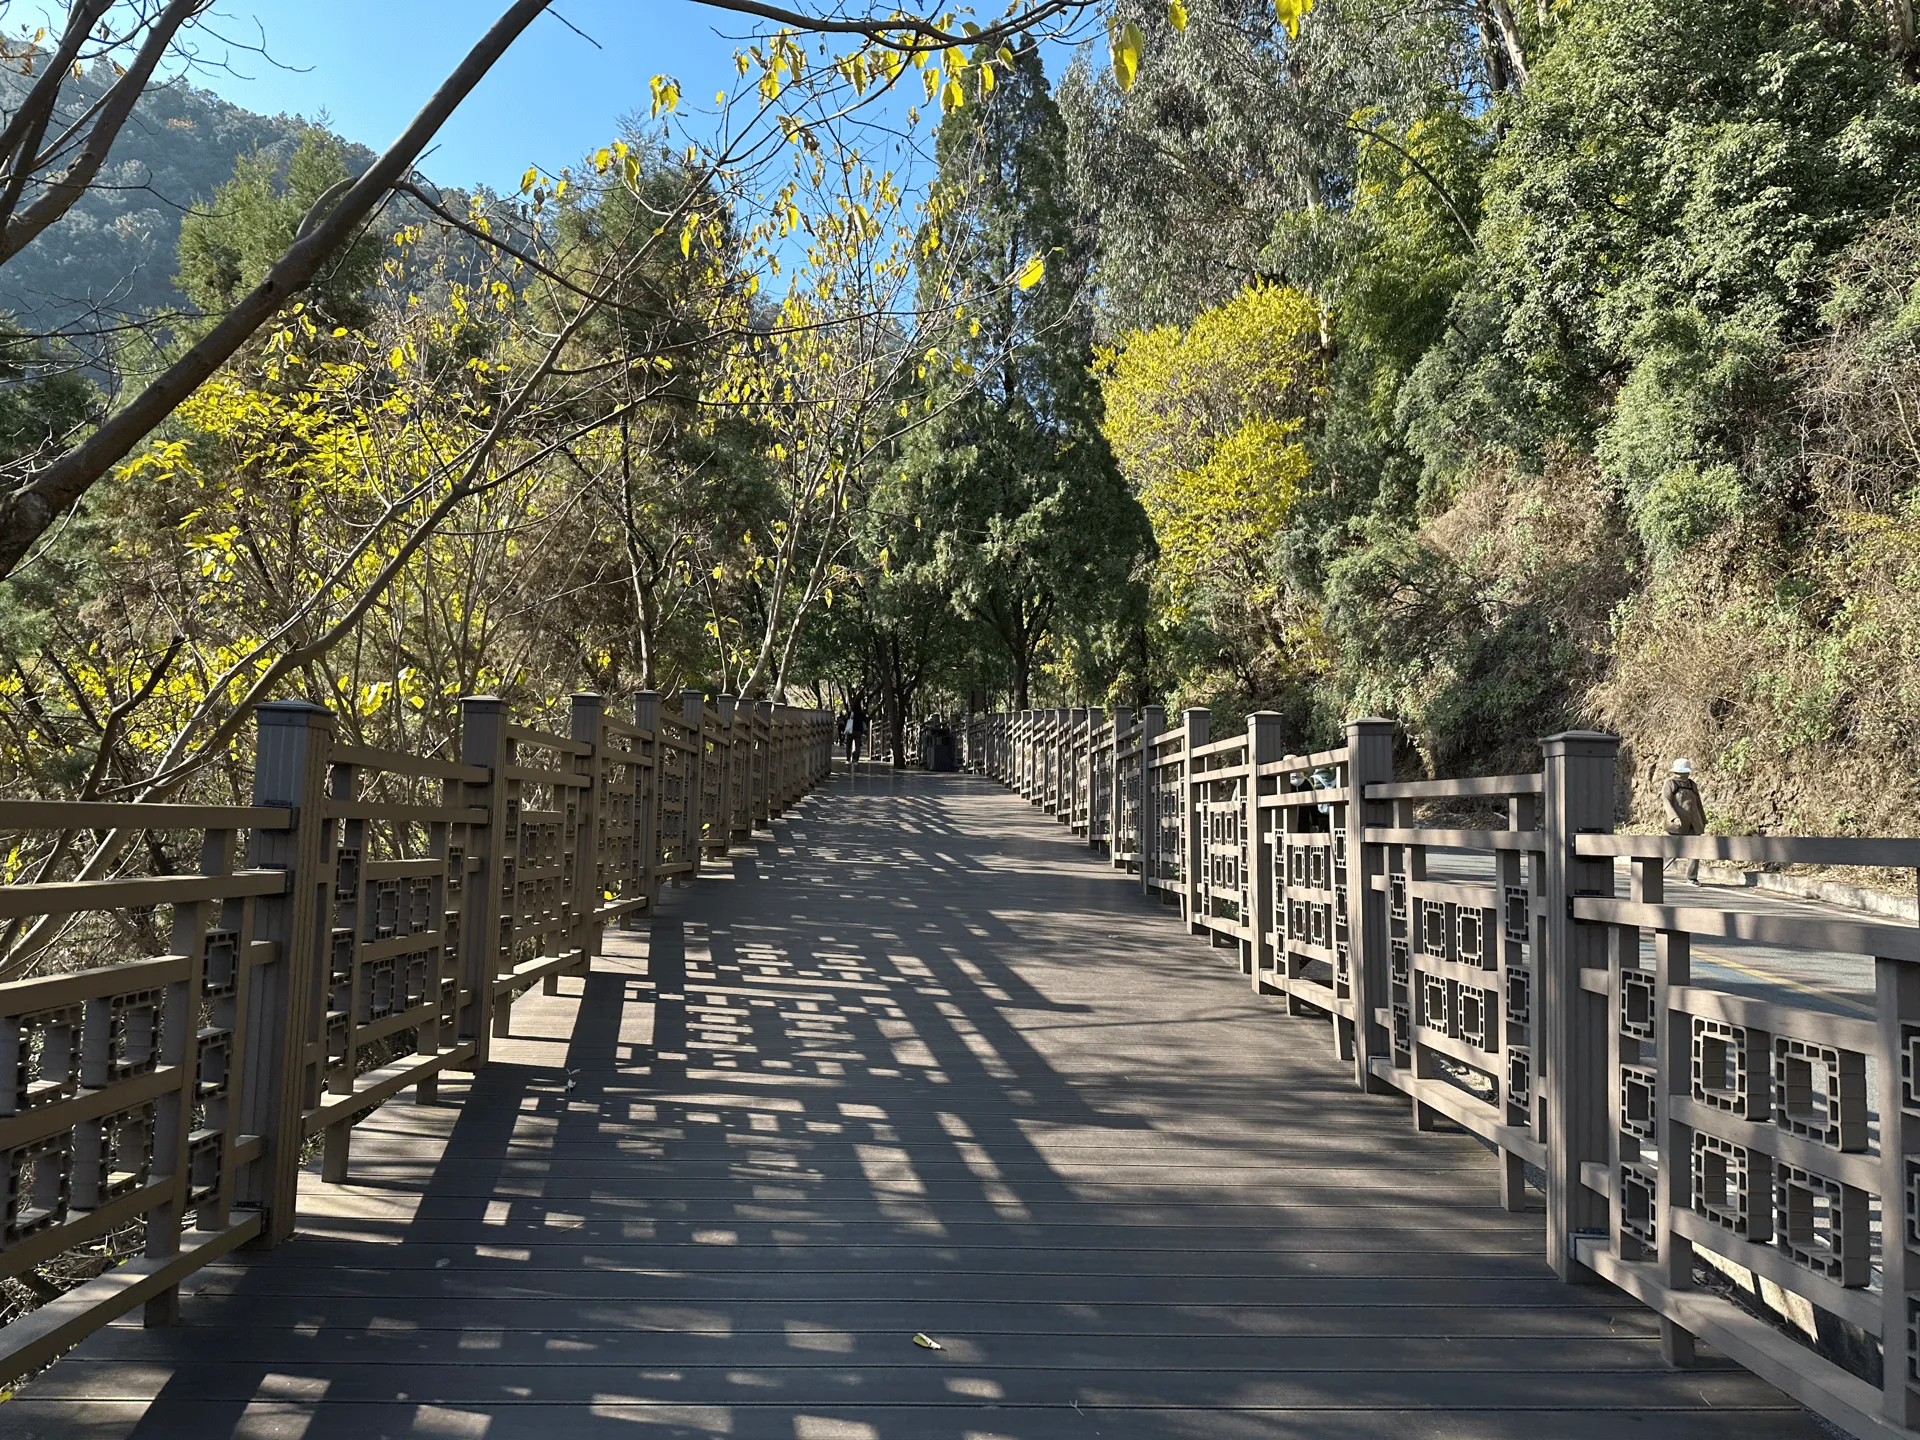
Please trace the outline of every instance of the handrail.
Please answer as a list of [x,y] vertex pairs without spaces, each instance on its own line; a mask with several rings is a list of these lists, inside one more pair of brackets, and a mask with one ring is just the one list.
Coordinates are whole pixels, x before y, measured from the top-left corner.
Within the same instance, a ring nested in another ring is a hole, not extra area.
[[[1878,866],[1920,873],[1920,839],[1812,836],[1688,837],[1612,833],[1619,741],[1585,731],[1544,740],[1538,773],[1396,781],[1391,721],[1353,721],[1343,747],[1286,755],[1276,715],[1254,714],[1244,733],[1211,737],[1208,712],[1149,709],[1097,731],[1057,710],[970,719],[968,764],[1055,815],[1234,957],[1254,990],[1284,1001],[1289,1014],[1320,1016],[1359,1088],[1404,1094],[1420,1127],[1459,1124],[1493,1149],[1506,1207],[1527,1208],[1528,1168],[1545,1177],[1547,1260],[1565,1280],[1604,1277],[1660,1315],[1663,1354],[1685,1365],[1698,1336],[1855,1435],[1920,1437],[1920,1390],[1909,1384],[1920,1270],[1920,927],[1664,897],[1663,861]],[[1858,1379],[1834,1355],[1799,1346],[1694,1280],[1694,1255],[1760,1280],[1885,1342],[1882,1387]],[[1853,957],[1874,975],[1870,1002],[1816,995],[1760,999],[1690,969],[1694,941]],[[1495,801],[1502,823],[1486,829],[1418,823],[1421,801]],[[1428,855],[1454,857],[1430,875]]]
[[[322,1180],[347,1179],[353,1121],[407,1089],[428,1102],[443,1070],[478,1070],[521,993],[588,969],[609,926],[650,913],[668,877],[697,878],[701,864],[780,815],[830,772],[831,719],[822,712],[685,693],[675,719],[655,693],[638,696],[631,722],[609,716],[599,695],[572,696],[567,736],[512,723],[496,698],[463,700],[459,761],[338,743],[331,711],[296,701],[259,710],[253,806],[0,800],[0,829],[17,834],[89,829],[201,831],[199,871],[0,885],[0,921],[169,910],[172,953],[0,984],[0,1149],[9,1188],[0,1224],[0,1275],[13,1275],[138,1223],[145,1252],[0,1329],[0,1384],[17,1377],[140,1303],[153,1324],[176,1314],[179,1281],[243,1243],[280,1244],[294,1232],[303,1141],[323,1136]],[[244,866],[235,868],[238,833],[249,836]]]

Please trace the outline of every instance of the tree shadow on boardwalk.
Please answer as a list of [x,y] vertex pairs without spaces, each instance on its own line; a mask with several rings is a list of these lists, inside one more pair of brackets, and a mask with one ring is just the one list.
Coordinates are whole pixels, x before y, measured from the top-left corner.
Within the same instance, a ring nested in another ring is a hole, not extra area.
[[1465,1137],[1415,1133],[1402,1105],[1352,1092],[1319,1024],[1286,1017],[1058,828],[982,780],[863,774],[810,801],[776,834],[671,898],[645,937],[611,936],[611,955],[564,997],[524,1002],[498,1060],[442,1107],[389,1106],[361,1127],[352,1186],[312,1191],[316,1215],[295,1244],[206,1274],[175,1332],[104,1331],[0,1413],[34,1435],[171,1436],[778,1437],[782,1440],[1108,1436],[1709,1436],[1811,1436],[1801,1412],[1740,1371],[1664,1371],[1651,1318],[1611,1291],[1562,1287],[1544,1265],[1539,1218],[1501,1212],[1491,1162]]

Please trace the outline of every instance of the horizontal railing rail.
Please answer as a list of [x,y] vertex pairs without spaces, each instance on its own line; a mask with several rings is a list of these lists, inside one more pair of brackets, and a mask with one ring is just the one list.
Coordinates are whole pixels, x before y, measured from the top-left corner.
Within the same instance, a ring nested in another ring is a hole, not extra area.
[[347,1179],[353,1122],[407,1089],[429,1104],[443,1071],[479,1069],[522,993],[587,970],[610,924],[629,924],[655,907],[661,886],[781,814],[830,772],[831,718],[817,711],[685,692],[676,704],[643,692],[630,721],[608,714],[599,695],[574,696],[566,735],[513,723],[495,698],[463,700],[459,760],[337,743],[332,712],[300,702],[266,705],[257,714],[254,805],[0,801],[0,830],[27,844],[73,831],[185,834],[199,858],[193,871],[0,884],[0,922],[43,934],[42,955],[56,956],[72,926],[98,921],[92,951],[123,951],[154,934],[163,952],[0,984],[0,1277],[24,1277],[71,1253],[112,1242],[118,1263],[0,1328],[0,1384],[30,1371],[136,1305],[154,1325],[175,1318],[179,1281],[243,1244],[275,1245],[294,1233],[303,1145],[318,1136],[324,1182]]
[[[1671,861],[1868,866],[1920,872],[1920,838],[1613,834],[1618,740],[1583,732],[1547,738],[1536,774],[1395,780],[1392,722],[1353,721],[1343,747],[1289,755],[1275,715],[1252,715],[1244,733],[1214,737],[1206,710],[1139,712],[1036,710],[968,718],[965,766],[1001,782],[1084,837],[1213,943],[1233,950],[1252,987],[1330,1025],[1333,1049],[1363,1089],[1407,1096],[1417,1128],[1462,1127],[1495,1154],[1504,1204],[1525,1208],[1530,1174],[1546,1194],[1547,1260],[1564,1280],[1611,1282],[1658,1313],[1666,1358],[1685,1366],[1700,1338],[1857,1436],[1920,1436],[1920,928],[1819,913],[1694,898],[1673,904],[1662,877]],[[1708,947],[1733,944],[1858,968],[1857,993],[1826,993],[1786,974],[1765,993],[1765,962],[1731,962]],[[1750,1298],[1785,1296],[1765,1319]]]

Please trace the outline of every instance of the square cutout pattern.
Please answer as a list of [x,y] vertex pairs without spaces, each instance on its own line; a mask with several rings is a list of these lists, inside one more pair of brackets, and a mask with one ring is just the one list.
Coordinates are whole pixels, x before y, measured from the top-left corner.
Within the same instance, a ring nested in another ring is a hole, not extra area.
[[1506,1003],[1509,1022],[1523,1024],[1530,1020],[1530,975],[1524,968],[1509,968],[1505,976]]
[[1621,1128],[1625,1133],[1650,1142],[1657,1138],[1658,1087],[1657,1073],[1652,1067],[1624,1064],[1621,1068]]
[[0,1074],[6,1075],[6,1094],[0,1096],[0,1113],[17,1114],[73,1095],[80,1078],[80,1058],[84,1011],[77,1005],[42,1011],[0,1022]]
[[1490,1051],[1497,1048],[1497,997],[1494,991],[1481,989],[1470,985],[1461,984],[1458,991],[1457,1018],[1457,1034],[1460,1039],[1482,1050]]
[[1692,1152],[1691,1209],[1733,1234],[1764,1243],[1770,1228],[1770,1210],[1764,1202],[1769,1195],[1768,1157],[1701,1131],[1695,1133]]
[[1745,1029],[1696,1016],[1692,1021],[1691,1068],[1693,1099],[1747,1119],[1764,1120],[1770,1107],[1767,1097],[1753,1093]]
[[1657,1181],[1653,1173],[1637,1165],[1623,1164],[1621,1168],[1621,1227],[1624,1235],[1649,1248],[1658,1248]]
[[1621,978],[1622,1007],[1621,1012],[1621,1034],[1636,1040],[1650,1041],[1654,1040],[1656,993],[1654,977],[1638,971],[1622,971]]
[[1524,944],[1530,937],[1528,891],[1523,887],[1510,887],[1504,889],[1506,939]]
[[1796,1263],[1849,1289],[1867,1285],[1869,1264],[1868,1199],[1866,1192],[1794,1166],[1778,1165],[1775,1176],[1776,1246]]
[[67,1132],[11,1150],[5,1156],[4,1234],[0,1244],[10,1246],[40,1231],[65,1223],[71,1199],[71,1133]]
[[1527,1109],[1531,1109],[1531,1058],[1529,1048],[1524,1046],[1508,1046],[1507,1051],[1507,1074],[1508,1102],[1511,1106]]
[[157,1064],[160,1021],[165,991],[157,989],[111,996],[89,1001],[86,1008],[83,1083],[89,1088],[98,1088],[155,1070]]
[[147,1103],[77,1127],[71,1203],[79,1210],[91,1210],[147,1184],[151,1170],[155,1105]]
[[1867,1112],[1864,1056],[1859,1053],[1776,1035],[1773,1046],[1773,1088],[1774,1124],[1790,1133],[1845,1152],[1864,1152],[1867,1142]]

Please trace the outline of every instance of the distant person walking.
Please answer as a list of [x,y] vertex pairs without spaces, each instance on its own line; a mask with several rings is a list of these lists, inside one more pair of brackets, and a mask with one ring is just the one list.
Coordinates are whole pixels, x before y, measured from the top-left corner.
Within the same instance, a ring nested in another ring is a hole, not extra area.
[[[1673,763],[1671,772],[1663,788],[1663,801],[1667,816],[1666,833],[1673,836],[1696,836],[1704,834],[1706,827],[1706,815],[1699,789],[1692,776],[1691,760],[1679,757]],[[1677,859],[1668,863],[1668,869],[1680,864],[1685,881],[1697,884],[1699,865],[1698,859],[1688,859],[1682,862]]]
[[851,744],[850,713],[843,708],[837,713],[834,725],[834,735],[841,747],[849,763],[851,763]]
[[868,718],[862,701],[857,698],[853,702],[849,722],[851,728],[852,742],[849,762],[858,762],[864,750],[868,733]]

